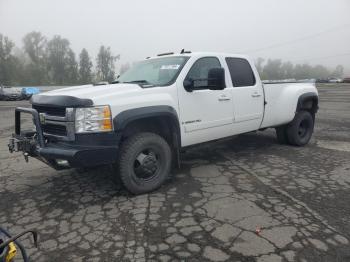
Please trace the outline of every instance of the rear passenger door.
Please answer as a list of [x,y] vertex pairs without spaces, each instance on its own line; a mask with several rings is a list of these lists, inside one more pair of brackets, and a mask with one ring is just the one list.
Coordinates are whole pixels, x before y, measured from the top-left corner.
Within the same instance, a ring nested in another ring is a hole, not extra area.
[[264,97],[263,88],[261,82],[256,79],[252,68],[249,62],[245,58],[226,57],[225,59],[230,73],[232,88],[232,95],[234,107],[234,113],[235,117],[234,122],[234,133],[238,133],[247,132],[259,129],[263,117],[264,107]]

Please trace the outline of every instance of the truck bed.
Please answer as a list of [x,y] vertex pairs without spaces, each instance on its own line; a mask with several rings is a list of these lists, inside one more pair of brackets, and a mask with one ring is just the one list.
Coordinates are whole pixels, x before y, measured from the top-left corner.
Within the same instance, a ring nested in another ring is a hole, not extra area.
[[315,93],[315,83],[307,83],[285,82],[274,82],[272,83],[264,83],[263,87],[265,98],[265,107],[264,116],[261,124],[261,128],[273,127],[285,124],[291,121],[294,117],[298,99],[301,95],[309,92]]

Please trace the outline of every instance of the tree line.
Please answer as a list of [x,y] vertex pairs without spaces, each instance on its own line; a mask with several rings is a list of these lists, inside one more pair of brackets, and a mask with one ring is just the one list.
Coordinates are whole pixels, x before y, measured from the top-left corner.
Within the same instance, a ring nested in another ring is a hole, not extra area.
[[[0,84],[5,85],[70,85],[87,84],[92,82],[107,81],[112,81],[116,78],[115,65],[116,61],[120,59],[120,55],[113,55],[110,47],[100,46],[95,62],[95,67],[87,50],[83,48],[77,58],[71,47],[69,40],[58,35],[54,35],[50,40],[39,32],[34,31],[25,35],[23,39],[23,46],[19,48],[7,37],[0,34]],[[262,80],[301,79],[325,79],[331,77],[342,78],[344,69],[340,64],[333,71],[323,65],[293,64],[290,62],[283,62],[279,59],[269,59],[266,61],[262,58],[257,58],[256,65]],[[129,62],[120,66],[120,73],[125,72],[129,67]]]
[[[49,39],[40,33],[34,31],[24,35],[22,48],[18,48],[9,38],[0,34],[0,84],[7,85],[68,85],[87,84],[92,82],[105,81],[113,81],[115,78],[115,62],[120,59],[120,55],[113,55],[110,47],[100,46],[95,62],[95,68],[87,50],[83,48],[77,58],[71,47],[69,40],[58,35],[56,35]],[[125,71],[127,65],[123,65]]]
[[338,65],[334,70],[330,70],[330,69],[322,65],[316,65],[312,66],[308,64],[294,64],[288,61],[283,63],[281,59],[269,59],[265,62],[264,58],[258,58],[256,62],[256,66],[258,71],[260,75],[263,80],[271,80],[294,79],[298,80],[303,79],[326,79],[331,77],[338,78],[342,78],[343,76],[344,69],[342,65]]

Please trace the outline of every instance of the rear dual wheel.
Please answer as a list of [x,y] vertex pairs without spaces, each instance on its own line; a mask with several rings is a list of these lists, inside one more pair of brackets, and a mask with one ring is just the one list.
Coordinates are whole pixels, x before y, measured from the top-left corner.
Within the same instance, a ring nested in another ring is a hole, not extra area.
[[306,111],[299,111],[295,116],[292,122],[284,126],[276,127],[276,133],[279,143],[284,144],[289,144],[297,146],[303,146],[307,144],[310,140],[313,132],[314,126],[314,118],[310,112]]

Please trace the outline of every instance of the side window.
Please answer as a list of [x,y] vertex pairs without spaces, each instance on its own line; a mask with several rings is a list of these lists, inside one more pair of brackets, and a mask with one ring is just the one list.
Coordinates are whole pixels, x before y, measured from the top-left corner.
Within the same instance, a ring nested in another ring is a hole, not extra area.
[[249,63],[246,59],[240,58],[226,58],[226,60],[230,73],[232,81],[233,86],[235,87],[250,86],[254,86],[256,82],[254,74],[251,67]]
[[[209,69],[221,67],[220,61],[215,57],[205,57],[197,60],[192,66],[186,77],[186,80],[203,79],[207,79],[208,77]],[[196,85],[201,86],[205,86],[209,85],[207,80],[203,80],[201,81],[196,81]]]

